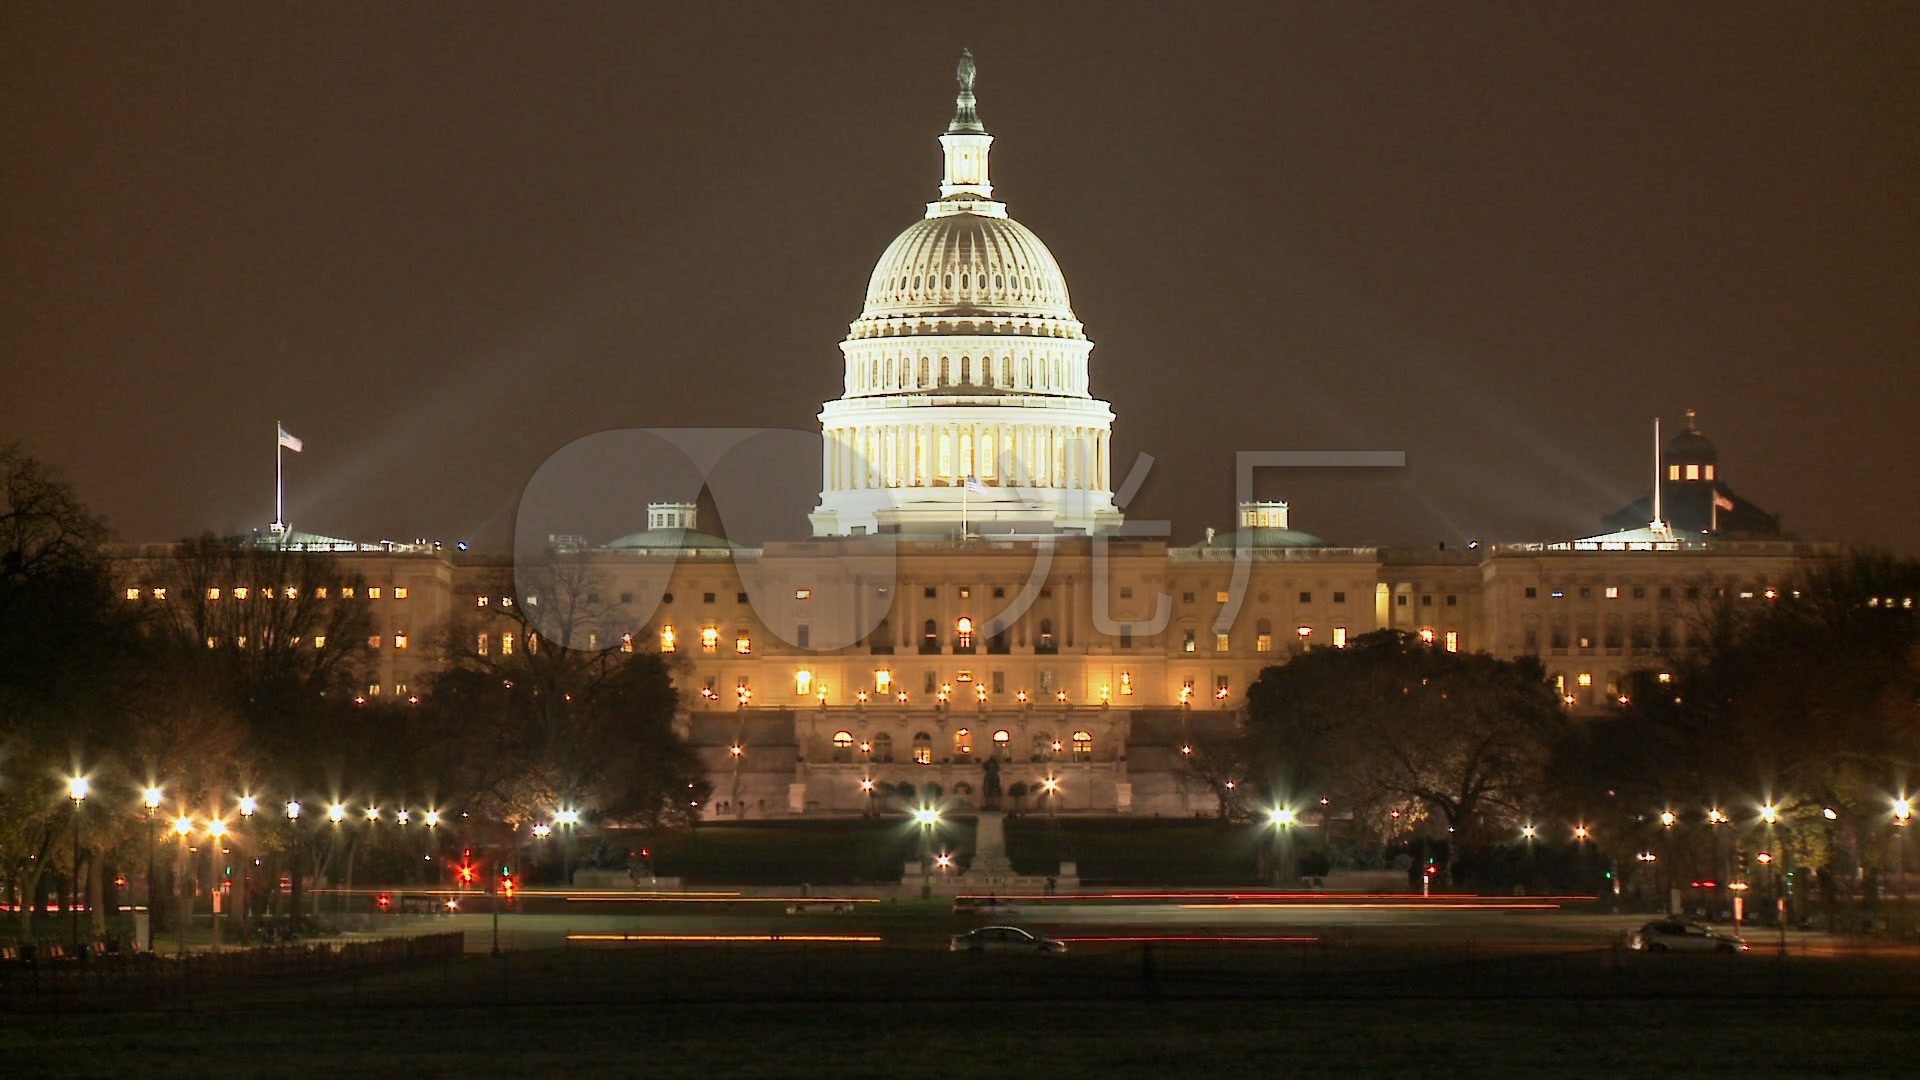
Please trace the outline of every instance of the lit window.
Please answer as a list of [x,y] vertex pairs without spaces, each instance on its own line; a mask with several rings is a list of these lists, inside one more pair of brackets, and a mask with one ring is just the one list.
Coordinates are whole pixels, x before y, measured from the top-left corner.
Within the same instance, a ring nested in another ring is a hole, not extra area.
[[735,646],[737,654],[744,655],[752,654],[752,647],[750,637],[747,632],[741,631],[737,634]]
[[1196,651],[1196,647],[1195,632],[1191,629],[1183,630],[1183,639],[1182,643],[1183,651],[1187,653],[1192,653]]
[[1092,741],[1091,734],[1084,730],[1077,730],[1072,734],[1073,760],[1086,761],[1091,759]]
[[246,649],[248,642],[248,637],[243,635],[238,637],[237,642],[237,647],[241,649]]
[[1335,627],[1333,633],[1333,643],[1336,648],[1344,648],[1347,644],[1347,627]]
[[404,632],[397,632],[394,636],[394,647],[397,649],[404,649],[408,648],[408,635]]
[[659,650],[664,653],[671,653],[675,651],[677,640],[674,628],[670,623],[661,627],[659,638]]
[[514,650],[514,635],[510,632],[503,632],[500,636],[500,647],[501,655],[505,656],[512,655]]
[[1272,651],[1272,637],[1270,633],[1261,633],[1256,635],[1256,652],[1263,653],[1267,653]]
[[931,737],[924,731],[913,736],[912,759],[916,764],[925,765],[931,765]]
[[476,644],[476,653],[482,656],[489,655],[489,635],[486,633],[481,633],[477,635]]
[[393,598],[397,600],[403,600],[408,598],[409,592],[408,588],[404,586],[398,586],[393,589]]
[[297,599],[297,595],[298,591],[296,587],[283,587],[282,594],[285,599],[292,600]]
[[233,597],[238,600],[243,600],[247,599],[249,591],[247,587],[235,587],[232,591]]
[[973,643],[974,623],[969,617],[963,616],[956,621],[956,647],[962,649],[972,649]]
[[1589,673],[1579,673],[1576,679],[1577,684],[1582,687],[1591,687],[1592,683],[1592,675]]
[[632,633],[622,633],[621,642],[621,652],[626,653],[632,653],[635,649],[633,637]]
[[326,639],[325,635],[316,635],[313,640],[315,649],[325,648]]
[[[344,599],[351,599],[355,597],[355,588],[351,586],[344,586],[340,588],[340,596]],[[240,598],[244,598],[244,592],[236,589],[236,595]]]
[[206,648],[213,649],[217,647],[216,637],[211,636],[206,637]]
[[378,599],[382,598],[382,591],[381,587],[369,587],[367,590],[367,597],[370,599]]
[[1685,479],[1689,481],[1696,481],[1700,479],[1698,464],[1687,464],[1685,467]]
[[954,741],[954,750],[957,755],[971,755],[973,750],[970,729],[964,727],[956,730],[953,737]]
[[1619,591],[1618,587],[1612,586],[1605,587],[1605,598],[1610,599],[1615,599],[1619,598]]
[[802,669],[795,672],[794,679],[795,693],[799,696],[807,696],[812,692],[813,680],[813,674],[810,670]]
[[1296,627],[1296,636],[1304,643],[1312,636],[1313,630],[1312,626],[1303,625]]
[[141,598],[141,590],[137,587],[130,587],[125,590],[125,599],[130,600],[137,600]]
[[371,635],[368,640],[369,647],[376,650],[382,647],[382,637],[379,635]]
[[1131,678],[1130,672],[1120,672],[1120,692],[1122,696],[1131,696],[1134,692],[1134,687]]
[[1455,630],[1448,630],[1445,635],[1445,648],[1447,652],[1456,653],[1459,651],[1459,632]]
[[[219,600],[221,596],[221,589],[217,587],[209,587],[207,590],[207,600]],[[324,597],[324,591],[320,594]]]
[[1225,652],[1230,650],[1230,635],[1226,633],[1215,633],[1215,648],[1216,652]]
[[811,590],[807,588],[798,588],[794,592],[795,599],[804,600],[811,598]]
[[834,733],[831,739],[833,749],[834,761],[838,763],[847,763],[851,761],[853,738],[850,732],[842,730]]
[[328,588],[324,586],[316,587],[314,595],[316,599],[324,600],[328,598]]
[[717,650],[718,634],[717,628],[712,626],[702,627],[700,638],[703,650],[707,652],[713,652]]
[[597,632],[589,632],[588,637],[588,651],[598,651],[598,637]]
[[873,674],[875,690],[882,694],[889,692],[891,684],[891,674],[889,669],[876,669]]
[[489,597],[482,595],[477,595],[475,599],[477,607],[483,608],[489,605]]
[[1436,635],[1434,630],[1429,627],[1419,629],[1419,639],[1426,644],[1432,644],[1435,640]]
[[1681,467],[1677,464],[1673,464],[1668,467],[1668,476],[1669,480],[1677,481],[1681,479]]
[[380,695],[382,689],[381,684],[370,684],[367,691],[367,696],[372,697]]
[[1715,465],[1708,464],[1703,467],[1703,475],[1704,479],[1710,481],[1715,479]]
[[1229,594],[1227,591],[1218,591],[1216,594],[1216,603],[1224,604],[1224,603],[1228,602]]

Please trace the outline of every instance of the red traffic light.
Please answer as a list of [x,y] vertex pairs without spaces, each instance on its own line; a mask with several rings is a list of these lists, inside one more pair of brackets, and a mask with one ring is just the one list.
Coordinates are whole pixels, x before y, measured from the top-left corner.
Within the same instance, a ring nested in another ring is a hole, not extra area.
[[391,895],[384,893],[380,893],[376,899],[376,903],[382,912],[387,911],[391,906],[392,902]]
[[1434,876],[1438,874],[1439,868],[1435,865],[1430,864],[1425,869],[1425,873],[1429,876]]
[[474,881],[476,877],[476,873],[475,869],[471,864],[463,863],[457,867],[457,875],[459,882],[463,885],[471,885]]
[[516,883],[514,877],[509,876],[501,878],[501,888],[506,898],[510,900],[514,897],[516,889]]

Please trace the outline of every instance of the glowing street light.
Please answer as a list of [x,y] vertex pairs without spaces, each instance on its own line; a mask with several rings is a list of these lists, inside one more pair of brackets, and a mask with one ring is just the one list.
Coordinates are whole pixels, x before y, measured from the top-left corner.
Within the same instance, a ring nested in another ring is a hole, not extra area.
[[190,836],[194,827],[194,823],[191,817],[183,815],[174,819],[171,828],[174,833],[183,840]]
[[209,837],[217,840],[223,838],[229,831],[224,820],[219,818],[214,818],[208,824],[207,830]]
[[1675,814],[1670,810],[1663,810],[1659,817],[1662,825],[1669,829],[1674,827],[1676,820]]
[[84,800],[89,796],[90,788],[90,781],[85,776],[76,776],[69,778],[67,783],[68,791],[68,796],[76,805]]
[[1829,821],[1833,821],[1837,820],[1838,815],[1836,810],[1831,807],[1824,807],[1822,813],[1824,818]]
[[532,827],[532,832],[535,837],[543,840],[550,836],[552,831],[552,827],[544,823],[538,823]]
[[1577,842],[1584,842],[1589,838],[1590,833],[1587,827],[1583,823],[1575,826],[1573,834]]
[[1295,820],[1295,813],[1289,807],[1277,807],[1270,811],[1269,815],[1270,823],[1277,826],[1291,826]]
[[150,786],[144,790],[144,804],[150,817],[161,804],[163,797],[162,789],[156,786]]
[[84,775],[70,777],[67,784],[68,795],[72,803],[72,840],[73,852],[72,875],[72,890],[69,896],[73,944],[77,953],[79,943],[78,912],[81,888],[79,876],[80,858],[79,814],[81,805],[88,796],[91,784]]
[[1777,809],[1773,804],[1768,803],[1763,805],[1761,813],[1762,818],[1765,823],[1770,826],[1776,823],[1777,819]]
[[439,811],[430,809],[425,816],[425,823],[429,829],[436,828],[440,821],[440,815]]
[[411,812],[406,809],[402,809],[396,812],[396,819],[398,824],[403,827],[410,824],[411,816]]
[[330,805],[328,809],[328,817],[330,822],[338,824],[344,821],[346,814],[346,807],[344,803],[335,802]]
[[1524,838],[1530,842],[1535,839],[1537,832],[1536,828],[1531,823],[1523,826],[1521,831]]
[[378,807],[368,806],[365,811],[365,817],[368,822],[374,822],[378,820],[380,816],[380,811]]

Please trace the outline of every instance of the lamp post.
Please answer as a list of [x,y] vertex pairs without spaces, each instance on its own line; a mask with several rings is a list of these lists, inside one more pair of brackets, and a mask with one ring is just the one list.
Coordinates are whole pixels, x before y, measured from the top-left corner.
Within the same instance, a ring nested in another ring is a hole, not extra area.
[[[180,842],[183,857],[187,849],[187,843],[193,829],[193,822],[190,816],[182,815],[175,818],[172,824],[172,830]],[[179,918],[177,924],[177,946],[179,954],[184,955],[184,948],[186,925],[190,918],[192,908],[189,904]],[[176,858],[176,867],[180,866],[181,860]],[[178,892],[176,879],[176,893]]]
[[1269,811],[1269,822],[1273,829],[1273,839],[1278,849],[1275,865],[1272,874],[1273,884],[1279,884],[1290,875],[1291,847],[1291,828],[1295,820],[1295,813],[1290,807],[1280,806]]
[[914,810],[914,820],[919,827],[920,855],[923,877],[921,895],[923,900],[931,899],[931,831],[939,824],[940,816],[937,809],[923,806]]
[[1668,915],[1679,915],[1681,906],[1680,892],[1673,854],[1673,830],[1678,818],[1672,810],[1666,809],[1661,812],[1659,819],[1664,830],[1665,842],[1665,874],[1668,886],[1667,911]]
[[1908,798],[1902,796],[1894,801],[1893,810],[1896,833],[1896,893],[1900,923],[1896,928],[1897,933],[1904,933],[1906,894],[1904,868],[1904,852],[1906,827],[1911,816],[1911,804]]
[[571,859],[574,830],[581,818],[580,812],[573,808],[567,808],[556,812],[554,820],[556,825],[564,826],[565,830],[563,837],[563,883],[566,887],[571,888]]
[[208,824],[210,877],[213,883],[210,891],[212,930],[212,950],[217,953],[221,946],[220,933],[221,892],[222,878],[219,866],[219,861],[227,828],[224,820],[215,815]]
[[156,916],[154,883],[156,875],[156,851],[155,814],[163,798],[163,791],[158,786],[150,786],[144,790],[144,802],[148,836],[148,859],[146,885],[148,918],[147,923],[146,948],[150,954],[154,947],[154,928]]
[[68,781],[68,793],[72,806],[71,828],[72,834],[72,867],[71,890],[69,898],[70,927],[73,945],[77,953],[80,944],[78,910],[81,896],[79,815],[82,802],[88,797],[90,785],[85,776],[73,776]]
[[289,799],[284,808],[290,835],[290,863],[289,934],[297,938],[300,932],[301,914],[301,869],[300,860],[303,852],[298,829],[303,806],[298,799]]
[[[243,847],[239,853],[241,871],[239,885],[240,942],[243,946],[251,942],[250,912],[251,886],[250,865],[247,859],[248,853]],[[245,795],[239,801],[239,810],[245,826],[250,826],[252,816],[257,812],[258,802],[252,795]],[[237,838],[235,846],[240,846]]]

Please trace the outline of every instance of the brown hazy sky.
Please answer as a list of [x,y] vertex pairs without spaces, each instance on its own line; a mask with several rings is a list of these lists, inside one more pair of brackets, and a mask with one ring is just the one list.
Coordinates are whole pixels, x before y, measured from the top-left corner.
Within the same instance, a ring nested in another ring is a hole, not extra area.
[[[1405,449],[1411,465],[1399,475],[1268,477],[1262,489],[1293,500],[1295,525],[1340,542],[1432,543],[1581,534],[1646,488],[1650,419],[1696,408],[1733,487],[1803,535],[1920,549],[1920,422],[1920,8],[1894,4],[1065,4],[917,4],[9,4],[0,9],[0,432],[61,466],[124,538],[155,539],[270,520],[276,417],[308,447],[288,464],[288,516],[304,528],[362,538],[430,536],[503,547],[518,491],[544,459],[574,439],[609,428],[722,424],[815,429],[818,403],[839,393],[841,340],[882,248],[934,198],[958,48],[974,48],[997,191],[1058,256],[1095,348],[1093,388],[1116,409],[1115,471],[1143,450],[1159,463],[1130,516],[1173,519],[1182,538],[1230,519],[1234,449]],[[814,490],[797,490],[788,519],[799,534]]]

